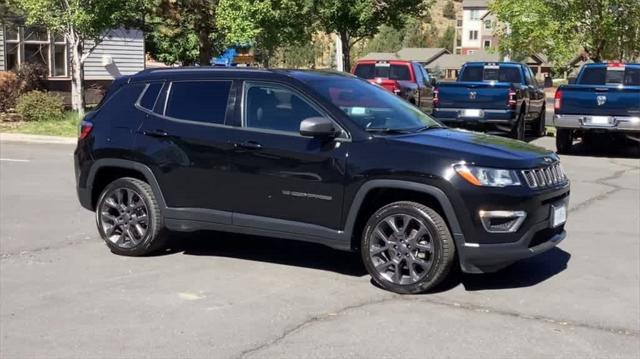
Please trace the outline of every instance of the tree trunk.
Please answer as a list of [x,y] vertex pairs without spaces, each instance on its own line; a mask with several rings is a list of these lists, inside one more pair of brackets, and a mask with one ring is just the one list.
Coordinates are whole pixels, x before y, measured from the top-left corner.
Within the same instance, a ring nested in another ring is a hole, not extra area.
[[81,58],[82,56],[82,50],[81,41],[76,35],[71,35],[71,44],[72,48],[71,55],[71,60],[72,64],[71,69],[71,101],[72,109],[77,112],[80,117],[84,116],[85,106],[83,93],[84,95],[84,64]]
[[348,35],[347,32],[340,32],[339,36],[340,36],[342,46],[343,64],[343,70],[346,72],[351,72],[351,68],[350,49],[351,49],[350,40]]
[[211,40],[209,37],[209,32],[204,28],[200,30],[198,37],[200,42],[199,51],[199,65],[203,66],[207,66],[211,65],[212,53],[212,45]]

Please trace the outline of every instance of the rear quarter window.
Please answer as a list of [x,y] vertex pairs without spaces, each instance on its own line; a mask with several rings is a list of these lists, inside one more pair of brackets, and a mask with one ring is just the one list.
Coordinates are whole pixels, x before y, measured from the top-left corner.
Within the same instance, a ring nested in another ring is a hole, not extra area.
[[145,90],[140,99],[139,104],[142,107],[150,111],[153,111],[155,105],[159,94],[162,87],[163,83],[152,83],[147,85]]
[[171,83],[166,108],[165,115],[172,118],[176,119],[207,123],[220,124],[224,124],[231,85],[231,81],[182,81]]

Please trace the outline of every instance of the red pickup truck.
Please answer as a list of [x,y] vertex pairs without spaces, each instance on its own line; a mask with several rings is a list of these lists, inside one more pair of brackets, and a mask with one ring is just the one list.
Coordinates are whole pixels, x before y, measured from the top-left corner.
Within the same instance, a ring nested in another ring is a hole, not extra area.
[[435,79],[430,76],[425,68],[417,62],[400,60],[360,60],[356,64],[353,70],[353,74],[370,82],[379,85],[405,99],[418,107],[426,113],[431,113],[433,106],[433,90],[436,83]]

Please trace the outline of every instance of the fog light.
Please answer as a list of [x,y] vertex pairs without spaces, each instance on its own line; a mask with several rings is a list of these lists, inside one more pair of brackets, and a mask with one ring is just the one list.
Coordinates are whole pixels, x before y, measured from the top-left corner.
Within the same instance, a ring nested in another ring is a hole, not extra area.
[[479,216],[485,230],[491,233],[514,233],[520,228],[526,217],[526,212],[522,211],[484,211],[479,211]]

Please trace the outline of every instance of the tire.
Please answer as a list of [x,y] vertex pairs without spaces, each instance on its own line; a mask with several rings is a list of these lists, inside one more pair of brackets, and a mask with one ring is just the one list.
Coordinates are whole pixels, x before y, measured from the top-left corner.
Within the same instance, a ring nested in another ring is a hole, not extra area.
[[525,139],[525,115],[524,111],[521,111],[516,122],[513,127],[510,133],[510,137],[511,137],[518,140],[524,141]]
[[556,135],[556,143],[557,153],[562,154],[567,154],[571,152],[573,143],[573,137],[572,130],[559,128],[558,127]]
[[[444,220],[435,210],[415,202],[402,201],[386,205],[373,214],[365,226],[361,242],[361,255],[366,268],[375,283],[387,290],[401,294],[414,294],[424,292],[437,286],[449,273],[455,257],[455,246],[450,232]],[[394,222],[395,228],[391,226],[390,222]]]
[[537,118],[533,123],[532,129],[533,131],[533,135],[536,137],[544,137],[546,134],[546,105],[543,105],[541,111],[541,112]]
[[99,197],[96,208],[96,220],[99,234],[113,253],[126,256],[141,256],[150,254],[165,246],[168,236],[164,225],[159,204],[149,184],[135,178],[125,177],[116,180],[107,185]]

